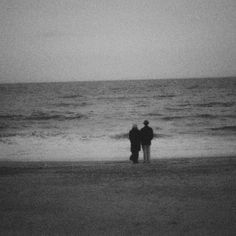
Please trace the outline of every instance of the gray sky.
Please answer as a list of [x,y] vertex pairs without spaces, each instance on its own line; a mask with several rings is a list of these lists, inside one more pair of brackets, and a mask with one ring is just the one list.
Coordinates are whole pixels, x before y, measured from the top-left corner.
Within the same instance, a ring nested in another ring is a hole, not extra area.
[[0,0],[0,82],[62,81],[81,80],[167,78],[229,76],[236,75],[236,0],[230,0],[84,0]]

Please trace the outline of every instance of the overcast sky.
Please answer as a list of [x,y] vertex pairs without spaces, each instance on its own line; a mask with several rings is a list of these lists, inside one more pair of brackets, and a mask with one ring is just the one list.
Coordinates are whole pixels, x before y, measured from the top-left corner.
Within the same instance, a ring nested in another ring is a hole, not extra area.
[[0,0],[0,82],[14,82],[94,80],[165,78],[232,76],[236,75],[236,0],[231,0]]

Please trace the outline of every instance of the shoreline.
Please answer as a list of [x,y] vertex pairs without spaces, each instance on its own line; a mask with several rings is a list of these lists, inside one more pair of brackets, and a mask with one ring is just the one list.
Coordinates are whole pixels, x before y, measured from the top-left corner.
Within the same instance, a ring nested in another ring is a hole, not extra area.
[[[75,166],[84,165],[100,165],[105,164],[103,165],[114,164],[122,164],[133,165],[132,161],[129,160],[129,157],[127,157],[127,160],[81,160],[75,161],[67,160],[69,161],[61,160],[29,160],[31,161],[25,160],[18,160],[20,161],[12,160],[3,160],[5,159],[0,160],[0,168],[3,167],[17,167],[26,167],[34,165],[36,166],[38,165],[42,167],[57,166],[66,166],[71,165]],[[158,163],[156,162],[181,162],[185,161],[188,162],[192,162],[217,161],[236,159],[236,155],[226,155],[224,156],[220,155],[218,156],[210,156],[188,157],[171,157],[155,158],[151,159],[151,163],[149,163],[149,165],[156,164]],[[148,164],[143,163],[143,159],[142,154],[140,158],[139,156],[139,163],[136,165],[148,165]]]

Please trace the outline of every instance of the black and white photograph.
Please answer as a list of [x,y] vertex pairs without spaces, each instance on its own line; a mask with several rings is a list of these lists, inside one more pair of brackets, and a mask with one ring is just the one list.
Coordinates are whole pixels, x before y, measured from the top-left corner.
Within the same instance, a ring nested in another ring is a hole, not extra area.
[[0,0],[0,235],[56,235],[106,235],[129,236],[133,235],[178,236],[236,236],[236,4],[236,0]]

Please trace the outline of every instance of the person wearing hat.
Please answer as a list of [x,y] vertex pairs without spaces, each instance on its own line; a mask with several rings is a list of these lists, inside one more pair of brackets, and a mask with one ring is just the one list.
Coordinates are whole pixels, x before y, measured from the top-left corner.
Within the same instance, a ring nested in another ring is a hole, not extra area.
[[143,151],[144,161],[144,163],[150,163],[150,151],[151,141],[153,138],[153,130],[152,128],[148,126],[149,122],[150,121],[146,120],[143,122],[144,126],[140,131],[141,139],[141,143]]
[[132,155],[131,153],[130,159],[134,164],[138,163],[139,152],[141,148],[140,139],[140,131],[138,129],[137,125],[135,124],[134,123],[132,128],[129,132],[129,137],[131,145],[131,148],[130,148]]

